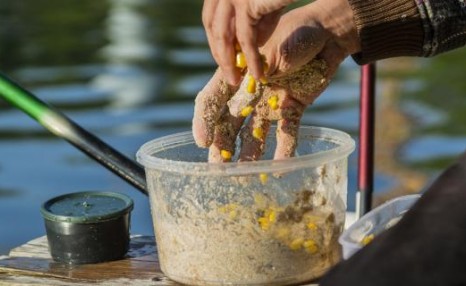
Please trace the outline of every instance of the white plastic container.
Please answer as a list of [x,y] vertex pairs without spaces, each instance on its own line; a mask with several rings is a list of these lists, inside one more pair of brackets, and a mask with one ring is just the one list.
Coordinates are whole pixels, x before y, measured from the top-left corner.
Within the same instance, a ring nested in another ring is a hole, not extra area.
[[271,160],[276,145],[274,128],[269,132],[264,160],[256,162],[228,163],[207,163],[208,150],[196,147],[191,133],[187,132],[161,138],[146,143],[138,151],[136,159],[145,166],[156,239],[162,271],[170,278],[181,283],[200,285],[281,285],[298,283],[319,277],[330,267],[341,259],[341,248],[338,242],[345,219],[347,184],[347,157],[354,149],[354,141],[345,133],[336,130],[314,127],[300,127],[297,157],[276,161]]
[[407,210],[419,199],[420,195],[416,194],[414,195],[408,195],[396,198],[388,201],[367,213],[347,229],[343,233],[339,239],[339,243],[342,245],[343,251],[343,258],[347,259],[364,246],[363,241],[365,237],[374,236],[374,237],[395,224],[399,221]]

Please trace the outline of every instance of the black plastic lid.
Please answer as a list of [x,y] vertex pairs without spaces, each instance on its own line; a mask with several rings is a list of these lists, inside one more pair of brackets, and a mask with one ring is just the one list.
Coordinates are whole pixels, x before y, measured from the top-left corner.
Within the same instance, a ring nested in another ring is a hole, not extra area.
[[80,192],[67,194],[56,197],[49,200],[44,203],[41,208],[41,212],[43,217],[48,220],[60,222],[87,223],[95,223],[116,218],[132,210],[134,204],[132,199],[125,195],[119,193],[109,192],[85,191],[87,192]]

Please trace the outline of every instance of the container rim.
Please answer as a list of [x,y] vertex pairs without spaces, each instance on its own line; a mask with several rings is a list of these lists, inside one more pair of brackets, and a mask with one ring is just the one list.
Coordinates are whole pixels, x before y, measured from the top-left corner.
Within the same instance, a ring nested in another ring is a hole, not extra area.
[[[404,212],[408,210],[418,201],[422,194],[411,194],[397,197],[393,199],[387,201],[375,208],[370,211],[360,218],[345,230],[340,236],[338,240],[339,244],[343,247],[343,251],[344,255],[347,254],[349,255],[343,259],[348,259],[352,254],[363,247],[358,240],[357,242],[351,238],[351,234],[355,232],[359,228],[366,223],[371,221],[387,208],[389,208],[394,205],[400,202],[407,202],[411,205],[404,210]],[[371,224],[369,230],[373,230],[375,226],[374,224]],[[375,220],[380,223],[379,219]]]
[[[132,199],[126,195],[119,193],[104,191],[84,191],[82,192],[77,192],[65,194],[52,198],[43,203],[40,210],[43,218],[52,221],[59,222],[82,223],[94,223],[101,222],[113,219],[118,217],[132,210],[134,206],[134,203]],[[52,204],[65,198],[80,197],[88,195],[94,195],[110,197],[116,198],[120,199],[125,202],[125,206],[118,210],[104,214],[100,215],[80,216],[74,216],[60,215],[52,213],[49,209]]]
[[[236,162],[218,163],[178,161],[153,157],[154,153],[180,146],[194,143],[194,138],[191,131],[183,132],[158,138],[147,142],[140,147],[136,154],[137,161],[143,165],[146,169],[152,169],[193,175],[226,176],[276,172],[285,172],[306,167],[313,167],[338,160],[349,155],[355,148],[355,143],[351,136],[345,132],[329,128],[310,126],[300,126],[299,131],[299,138],[309,137],[320,138],[331,142],[338,143],[338,147],[328,150],[306,155],[279,160],[266,160],[247,162]],[[276,126],[271,128],[267,137],[271,137],[275,135]]]

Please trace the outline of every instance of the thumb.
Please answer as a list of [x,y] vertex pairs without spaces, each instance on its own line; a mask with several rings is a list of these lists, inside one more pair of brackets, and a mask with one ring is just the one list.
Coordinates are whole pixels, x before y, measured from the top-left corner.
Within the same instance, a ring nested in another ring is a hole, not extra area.
[[318,27],[307,26],[301,26],[291,29],[280,29],[280,22],[270,38],[260,51],[265,55],[269,67],[268,76],[275,77],[285,73],[289,73],[295,71],[316,57],[322,50],[326,42],[328,37],[320,34],[322,34]]
[[318,57],[322,59],[327,63],[328,67],[328,72],[327,76],[330,78],[334,77],[333,76],[336,72],[339,66],[348,55],[349,57],[349,53],[334,42],[330,41],[325,44],[325,45],[322,50],[319,54]]

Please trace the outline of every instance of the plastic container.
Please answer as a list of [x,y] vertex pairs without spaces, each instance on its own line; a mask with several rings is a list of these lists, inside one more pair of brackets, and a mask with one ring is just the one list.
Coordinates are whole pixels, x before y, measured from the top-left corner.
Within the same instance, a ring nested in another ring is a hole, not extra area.
[[417,194],[415,195],[408,195],[393,199],[384,203],[366,214],[357,221],[346,230],[343,233],[339,239],[339,243],[342,245],[343,251],[343,258],[347,259],[364,246],[364,238],[372,238],[378,235],[385,230],[396,224],[401,219],[404,214],[418,199],[421,196]]
[[169,278],[182,283],[200,285],[281,285],[297,283],[318,277],[341,258],[341,248],[337,241],[342,231],[345,218],[347,183],[347,157],[354,149],[354,141],[345,133],[336,130],[314,127],[300,127],[297,157],[276,161],[271,160],[276,145],[274,127],[269,134],[264,160],[256,162],[206,163],[209,150],[196,147],[191,132],[176,134],[151,141],[143,145],[137,153],[137,160],[145,166],[152,213],[161,269]]
[[130,212],[133,207],[133,201],[128,197],[122,194],[109,192],[78,192],[55,197],[46,202],[42,205],[41,212],[44,218],[50,252],[52,257],[55,261],[74,264],[94,263],[115,260],[123,257],[129,249],[129,242]]

